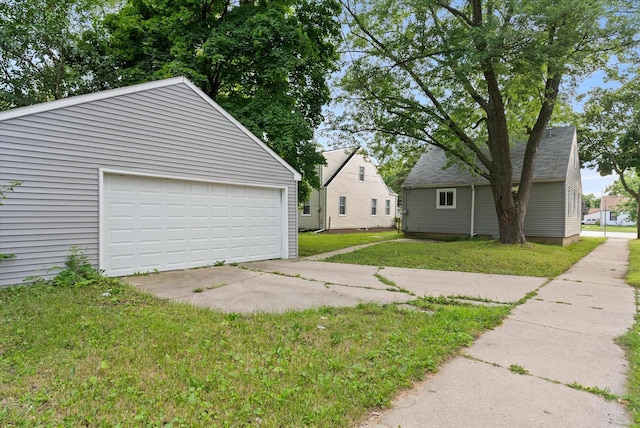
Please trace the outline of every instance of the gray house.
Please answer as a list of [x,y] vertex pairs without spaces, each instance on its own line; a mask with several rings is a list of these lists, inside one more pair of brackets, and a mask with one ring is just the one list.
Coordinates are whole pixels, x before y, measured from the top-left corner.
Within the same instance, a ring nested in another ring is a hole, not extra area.
[[227,262],[297,257],[297,185],[301,175],[189,81],[183,78],[174,78],[0,112],[0,184],[19,179],[22,183],[0,206],[0,253],[15,254],[15,258],[0,261],[0,285],[16,284],[31,276],[51,276],[52,266],[63,266],[72,245],[82,249],[95,266],[114,276],[157,270],[163,271],[209,265],[222,260]]
[[[498,224],[491,188],[486,179],[476,176],[455,165],[445,169],[447,162],[444,152],[439,148],[431,147],[421,157],[403,184],[403,229],[408,235],[437,236],[483,236],[497,238],[499,234]],[[575,127],[561,127],[547,130],[539,148],[534,173],[534,183],[531,191],[525,223],[525,235],[529,241],[566,245],[578,240],[581,227],[581,212],[582,190],[576,131]],[[517,185],[522,167],[525,144],[516,144],[512,149],[514,167],[513,184]]]

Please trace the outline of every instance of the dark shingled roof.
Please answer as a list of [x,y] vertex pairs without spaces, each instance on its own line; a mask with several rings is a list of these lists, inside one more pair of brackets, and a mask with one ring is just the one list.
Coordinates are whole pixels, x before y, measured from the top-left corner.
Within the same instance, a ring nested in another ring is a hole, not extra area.
[[[480,184],[489,184],[483,177],[475,176],[455,164],[444,170],[447,160],[443,150],[432,145],[425,152],[418,161],[404,182],[402,187],[426,187]],[[534,171],[534,181],[561,181],[565,179],[570,159],[572,145],[576,131],[575,127],[565,127],[546,129],[545,136],[541,142],[539,148]],[[526,143],[517,143],[511,150],[514,170],[513,179],[515,183],[519,181]]]

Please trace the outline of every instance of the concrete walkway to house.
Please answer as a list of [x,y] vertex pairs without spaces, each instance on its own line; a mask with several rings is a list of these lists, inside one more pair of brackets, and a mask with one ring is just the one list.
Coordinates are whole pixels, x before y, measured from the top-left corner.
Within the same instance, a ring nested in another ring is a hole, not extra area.
[[[568,385],[609,391],[620,396],[625,393],[627,363],[623,349],[615,344],[615,338],[626,332],[633,324],[635,311],[634,290],[625,283],[628,255],[628,241],[624,239],[609,239],[565,273],[540,289],[536,297],[517,307],[501,326],[486,333],[459,357],[442,367],[439,373],[418,385],[395,402],[392,409],[372,416],[364,426],[371,428],[402,427],[580,427],[628,426],[630,421],[623,405],[615,401],[608,401],[596,394],[572,388]],[[526,370],[528,374],[514,373],[519,368]]]

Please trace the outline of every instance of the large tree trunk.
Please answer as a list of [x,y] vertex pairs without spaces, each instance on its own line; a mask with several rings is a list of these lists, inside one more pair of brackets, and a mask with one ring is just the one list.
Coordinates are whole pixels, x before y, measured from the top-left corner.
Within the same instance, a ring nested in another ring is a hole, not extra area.
[[499,183],[498,180],[493,180],[492,185],[493,194],[499,229],[499,242],[507,244],[522,244],[526,242],[524,231],[524,222],[526,214],[526,205],[524,211],[521,204],[516,202],[513,196],[511,184],[511,178],[506,182]]

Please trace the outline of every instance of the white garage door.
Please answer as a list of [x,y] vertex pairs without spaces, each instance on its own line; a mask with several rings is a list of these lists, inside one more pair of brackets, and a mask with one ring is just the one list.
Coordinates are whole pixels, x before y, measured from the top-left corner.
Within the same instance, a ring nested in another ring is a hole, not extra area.
[[273,189],[178,180],[105,174],[103,181],[101,267],[108,275],[117,276],[156,270],[163,271],[210,265],[220,261],[233,262],[282,258],[283,216],[281,190]]

